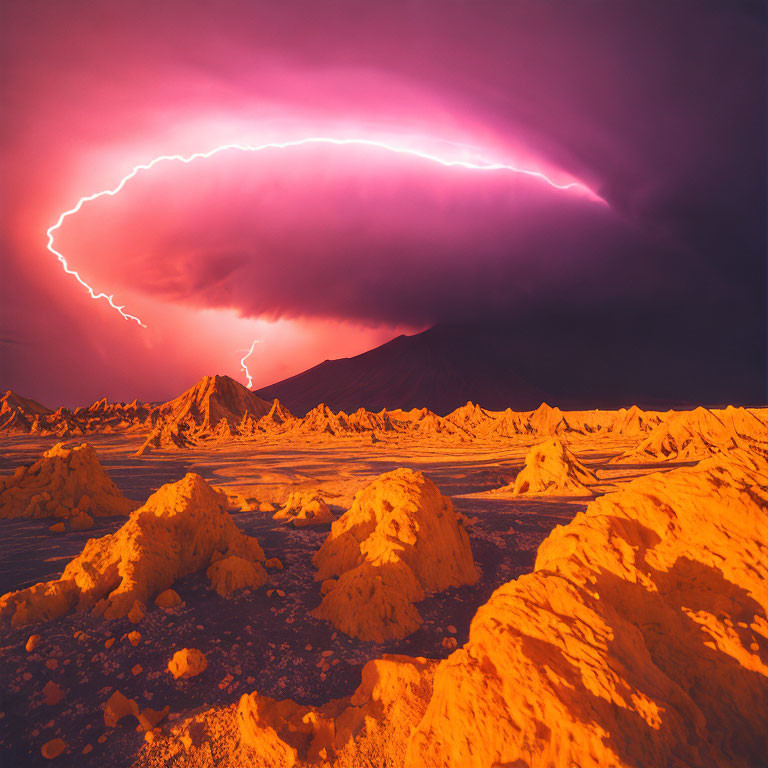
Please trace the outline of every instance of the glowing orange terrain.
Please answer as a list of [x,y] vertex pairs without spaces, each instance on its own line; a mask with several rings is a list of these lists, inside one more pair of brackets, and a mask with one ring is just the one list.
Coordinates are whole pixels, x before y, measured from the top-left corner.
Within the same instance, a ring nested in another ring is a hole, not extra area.
[[759,765],[768,751],[768,638],[765,543],[768,539],[768,461],[763,457],[736,450],[692,467],[651,475],[594,502],[570,524],[555,531],[540,547],[534,573],[500,587],[475,614],[468,643],[441,662],[387,656],[364,667],[361,685],[351,697],[316,708],[272,700],[255,692],[242,697],[236,709],[212,710],[183,721],[146,747],[139,764],[160,765],[173,756],[184,765],[203,764],[194,752],[179,753],[178,734],[194,728],[212,740],[211,752],[231,754],[232,765],[292,765],[311,763],[342,765],[468,766],[736,766]]
[[[58,542],[68,561],[52,575],[31,563],[23,579],[0,560],[0,576],[14,586],[0,598],[0,640],[8,677],[0,727],[0,746],[17,764],[282,767],[296,766],[454,768],[741,767],[764,765],[768,742],[768,419],[765,410],[736,408],[657,412],[639,410],[566,412],[544,405],[532,412],[491,412],[471,403],[442,418],[426,410],[336,413],[321,405],[299,418],[222,377],[208,377],[172,402],[156,406],[99,404],[64,415],[10,394],[3,406],[9,454],[18,468],[0,487],[6,539],[26,553],[37,552],[35,538]],[[33,464],[26,457],[66,430],[92,434],[93,447],[55,447]],[[41,517],[67,520],[87,511],[96,529],[87,543],[74,527],[52,537]]]

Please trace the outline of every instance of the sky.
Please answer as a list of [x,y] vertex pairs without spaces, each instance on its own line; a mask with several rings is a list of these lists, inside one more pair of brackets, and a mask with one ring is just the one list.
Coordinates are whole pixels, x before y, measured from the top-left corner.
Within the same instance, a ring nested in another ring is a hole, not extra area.
[[[267,385],[330,358],[360,353],[401,333],[413,333],[441,322],[550,327],[553,340],[563,316],[629,325],[624,354],[658,336],[658,373],[688,354],[692,372],[754,401],[765,396],[766,288],[765,24],[763,3],[694,1],[404,2],[69,2],[27,1],[4,3],[0,18],[2,210],[0,237],[0,385],[52,406],[86,404],[99,398],[165,400],[206,374],[225,373],[247,382],[239,361],[258,338],[247,364],[255,387]],[[103,300],[94,301],[46,247],[48,228],[86,196],[115,188],[132,169],[161,155],[202,154],[220,146],[294,142],[313,137],[366,140],[374,145],[309,144],[256,151],[229,150],[188,163],[168,160],[136,175],[116,194],[88,201],[55,230],[54,246],[92,287],[142,322],[125,319]],[[444,165],[435,160],[507,166],[495,169]]]

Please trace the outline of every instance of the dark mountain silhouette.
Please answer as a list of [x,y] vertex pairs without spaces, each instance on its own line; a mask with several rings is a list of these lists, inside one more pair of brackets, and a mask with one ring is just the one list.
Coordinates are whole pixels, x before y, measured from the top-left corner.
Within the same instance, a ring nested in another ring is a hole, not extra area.
[[666,408],[718,403],[751,404],[761,402],[759,378],[752,387],[734,377],[730,380],[706,351],[706,338],[659,321],[581,317],[561,317],[523,327],[474,325],[439,325],[412,336],[400,336],[356,357],[328,360],[304,372],[259,390],[256,394],[267,399],[277,398],[298,416],[322,402],[334,410],[353,411],[362,406],[369,410],[426,407],[443,416],[470,400],[490,409],[531,410],[544,401],[567,409],[628,407],[634,404],[648,408]]

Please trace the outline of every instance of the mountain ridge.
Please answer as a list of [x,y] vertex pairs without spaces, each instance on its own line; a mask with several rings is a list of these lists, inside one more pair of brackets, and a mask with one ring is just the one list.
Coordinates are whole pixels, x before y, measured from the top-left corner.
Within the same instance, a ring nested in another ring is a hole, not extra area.
[[[267,400],[278,399],[296,415],[304,415],[319,403],[350,413],[362,407],[368,410],[425,408],[444,416],[470,400],[492,410],[533,410],[542,402],[556,402],[562,409],[619,408],[633,406],[662,409],[728,402],[751,404],[743,391],[722,393],[720,383],[689,365],[684,353],[660,375],[655,365],[657,329],[649,327],[645,343],[631,353],[621,344],[628,329],[617,322],[594,321],[577,323],[563,317],[554,335],[550,326],[518,328],[508,326],[438,325],[413,335],[402,335],[358,355],[325,361],[289,378],[255,390],[257,395]],[[684,332],[669,330],[671,337]]]

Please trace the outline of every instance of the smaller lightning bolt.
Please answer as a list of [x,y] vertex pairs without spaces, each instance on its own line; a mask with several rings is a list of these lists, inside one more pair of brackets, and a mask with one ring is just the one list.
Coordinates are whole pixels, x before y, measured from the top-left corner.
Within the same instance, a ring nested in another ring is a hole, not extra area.
[[246,363],[247,358],[253,353],[256,344],[261,342],[258,340],[254,340],[252,343],[250,348],[244,356],[240,361],[241,367],[245,374],[247,378],[247,387],[250,389],[253,385],[253,381]]

